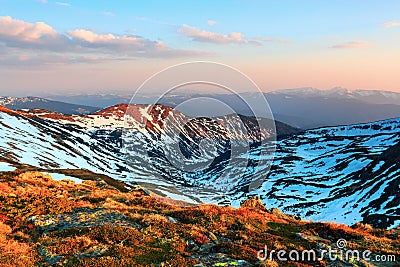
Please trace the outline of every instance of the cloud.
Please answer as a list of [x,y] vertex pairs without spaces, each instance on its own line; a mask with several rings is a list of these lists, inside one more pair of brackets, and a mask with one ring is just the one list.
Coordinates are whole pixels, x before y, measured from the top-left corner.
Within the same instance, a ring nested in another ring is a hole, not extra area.
[[17,20],[8,16],[6,17],[0,17],[0,43],[4,44],[6,47],[10,47],[28,49],[33,49],[55,51],[63,51],[68,45],[70,41],[67,36],[61,35],[54,29],[50,26],[43,22],[30,23],[21,20]]
[[168,46],[162,41],[153,41],[137,35],[115,35],[110,33],[106,34],[99,34],[89,30],[81,29],[67,31],[68,36],[70,37],[73,43],[81,49],[99,51],[103,53],[115,53],[129,56],[142,57],[174,57],[196,55],[201,55],[203,52],[190,51],[173,49]]
[[216,21],[210,20],[208,20],[207,23],[209,26],[214,26],[216,23]]
[[342,43],[344,44],[339,44],[331,46],[331,48],[345,49],[352,48],[361,48],[368,47],[372,45],[373,44],[367,41],[351,41],[353,42]]
[[400,21],[398,20],[396,21],[390,21],[382,23],[382,26],[387,28],[396,27],[400,26]]
[[137,43],[137,38],[133,38],[126,36],[116,36],[112,34],[97,34],[89,30],[79,29],[77,30],[67,31],[68,35],[77,39],[83,40],[90,43],[104,43],[116,41],[120,41]]
[[279,43],[286,43],[290,42],[286,39],[281,38],[277,38],[261,36],[257,36],[253,38],[255,39],[254,40],[265,43],[274,43],[272,42]]
[[221,34],[209,31],[204,30],[184,24],[179,30],[178,28],[178,33],[191,38],[193,41],[211,43],[223,45],[236,44],[247,44],[251,45],[260,46],[266,43],[274,42],[281,43],[286,43],[289,42],[285,39],[265,37],[261,36],[257,36],[253,38],[246,38],[242,33],[236,32],[232,32],[229,34]]
[[42,22],[30,23],[19,20],[14,19],[8,16],[4,17],[0,17],[0,43],[2,43],[8,47],[14,47],[34,49],[39,49],[56,50],[63,49],[63,46],[69,41],[67,37],[61,35],[54,29],[50,26]]
[[88,54],[89,56],[94,54],[107,55],[107,57],[124,58],[147,57],[184,57],[191,56],[208,55],[207,53],[196,51],[176,49],[170,47],[160,41],[155,41],[136,35],[117,35],[110,33],[101,34],[85,29],[80,29],[70,30],[63,34],[58,32],[50,26],[42,22],[31,23],[15,19],[9,17],[0,17],[0,44],[7,48],[21,49],[33,51],[38,51],[60,53]]
[[70,7],[71,5],[69,3],[63,2],[55,2],[55,4],[59,6]]
[[11,39],[21,40],[29,42],[39,41],[42,37],[48,36],[52,37],[57,35],[57,32],[50,26],[42,22],[33,23],[29,23],[19,20],[12,19],[9,15],[5,17],[0,17],[0,37],[7,37]]
[[246,44],[250,42],[245,39],[243,34],[238,32],[233,32],[227,35],[203,30],[184,24],[177,32],[183,35],[192,38],[193,41],[202,42],[212,43],[217,44]]
[[6,55],[2,55],[0,52],[0,68],[28,68],[36,68],[39,66],[51,66],[71,64],[84,63],[97,63],[116,60],[112,58],[92,56],[80,55],[59,54],[47,53],[41,53],[37,54],[33,53],[9,53]]

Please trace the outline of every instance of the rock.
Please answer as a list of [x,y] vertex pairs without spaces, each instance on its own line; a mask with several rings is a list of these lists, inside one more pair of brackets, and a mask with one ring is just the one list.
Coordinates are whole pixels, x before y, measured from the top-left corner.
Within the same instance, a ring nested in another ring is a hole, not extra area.
[[38,231],[42,234],[46,234],[55,231],[61,231],[67,229],[87,227],[93,227],[103,225],[115,225],[132,227],[136,229],[140,229],[142,227],[130,218],[114,211],[101,208],[93,209],[88,209],[84,208],[82,209],[75,209],[73,212],[54,215],[36,215],[32,216],[27,219],[27,223],[32,223]]
[[178,221],[174,218],[169,216],[165,216],[169,222],[174,223],[178,223]]
[[212,232],[208,232],[207,234],[208,238],[214,242],[215,244],[219,244],[219,240],[218,239]]
[[257,196],[253,196],[241,203],[240,207],[243,208],[249,208],[263,211],[267,211],[267,210],[265,206],[261,201],[261,199]]
[[192,240],[187,240],[186,242],[186,246],[188,250],[193,251],[198,251],[199,249],[199,248],[196,243]]
[[94,246],[89,248],[82,253],[77,254],[73,255],[78,258],[88,258],[99,257],[105,254],[107,251],[108,250],[107,247],[103,246]]
[[202,245],[199,250],[200,253],[207,254],[211,252],[213,247],[214,247],[214,244],[210,243],[209,243]]
[[312,242],[321,242],[326,244],[330,243],[330,241],[322,238],[318,236],[303,234],[305,233],[297,233],[295,234],[296,238],[307,241]]
[[273,214],[279,218],[289,220],[299,220],[299,217],[296,216],[283,213],[282,211],[277,208],[272,208],[267,211],[272,214]]
[[39,255],[43,256],[46,262],[50,265],[54,265],[58,263],[62,258],[62,256],[57,255],[50,252],[46,247],[42,246],[38,249],[38,251]]

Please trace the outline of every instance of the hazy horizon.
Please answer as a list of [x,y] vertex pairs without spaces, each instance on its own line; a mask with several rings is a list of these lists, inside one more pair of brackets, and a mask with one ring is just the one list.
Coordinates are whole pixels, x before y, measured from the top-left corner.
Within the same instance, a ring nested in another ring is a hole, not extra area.
[[[111,96],[132,97],[136,92],[137,88],[130,90],[113,90],[75,91],[69,91],[61,92],[57,91],[49,92],[44,92],[26,91],[26,93],[22,92],[17,93],[9,91],[0,91],[0,97],[14,97],[18,98],[27,97],[36,97],[47,98],[65,96],[105,96],[109,95]],[[275,92],[282,93],[293,90],[293,91],[305,89],[311,89],[316,90],[322,92],[327,92],[332,91],[336,89],[342,89],[346,90],[350,93],[361,91],[375,91],[393,93],[400,94],[400,91],[394,91],[382,89],[365,89],[359,88],[352,90],[343,87],[337,86],[338,87],[327,88],[305,87],[283,88],[278,89],[274,89],[267,91],[263,91],[263,93],[273,93]],[[198,94],[202,95],[211,94],[229,94],[229,92],[224,92],[222,91],[218,92],[207,90],[198,89],[198,90],[187,91],[178,93],[175,95],[193,95]],[[138,93],[138,95],[145,97],[152,97],[159,96],[163,89],[146,92]],[[244,90],[239,92],[240,94],[247,93],[251,93],[253,92]]]

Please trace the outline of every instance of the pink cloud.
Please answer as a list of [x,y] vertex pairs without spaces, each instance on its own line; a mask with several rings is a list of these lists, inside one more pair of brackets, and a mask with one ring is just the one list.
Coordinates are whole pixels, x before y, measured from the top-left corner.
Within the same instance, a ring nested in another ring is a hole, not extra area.
[[208,55],[206,52],[177,49],[172,48],[160,41],[155,41],[136,35],[118,35],[110,33],[101,34],[85,29],[68,30],[65,34],[58,32],[49,25],[42,22],[32,23],[14,19],[8,16],[6,17],[0,17],[0,47],[3,51],[8,48],[15,52],[15,49],[21,49],[34,51],[37,50],[45,52],[63,53],[64,54],[72,53],[87,54],[87,57],[81,57],[82,59],[91,58],[90,54],[104,55],[108,58],[113,58],[123,59],[141,57],[180,57]]
[[238,32],[233,32],[229,34],[221,34],[209,31],[201,30],[201,29],[184,24],[177,32],[183,35],[192,38],[193,41],[213,43],[216,44],[245,44],[250,42],[245,39],[243,34]]
[[44,36],[53,36],[51,37],[57,36],[57,32],[50,26],[42,22],[30,23],[19,20],[12,19],[9,15],[5,17],[0,17],[0,37],[5,36],[26,41],[38,41]]
[[396,21],[392,21],[384,22],[382,25],[382,26],[387,28],[400,26],[400,21],[398,20]]
[[344,44],[339,44],[331,46],[331,48],[347,49],[348,48],[363,48],[368,47],[372,45],[372,43],[367,41],[350,41],[352,42],[342,43]]
[[[245,38],[244,34],[237,32],[232,32],[228,34],[222,34],[210,31],[203,30],[195,27],[184,24],[177,32],[183,35],[192,38],[193,41],[211,43],[223,45],[234,44],[246,44],[260,46],[268,42],[274,42],[285,43],[288,41],[284,39],[273,38],[258,36],[251,38]],[[212,26],[216,23],[213,21],[207,23]]]
[[83,29],[79,29],[75,30],[67,31],[68,35],[74,38],[83,40],[91,43],[100,42],[104,42],[104,43],[116,41],[134,41],[134,43],[137,43],[137,38],[128,37],[124,36],[116,36],[112,34],[97,34],[91,31]]

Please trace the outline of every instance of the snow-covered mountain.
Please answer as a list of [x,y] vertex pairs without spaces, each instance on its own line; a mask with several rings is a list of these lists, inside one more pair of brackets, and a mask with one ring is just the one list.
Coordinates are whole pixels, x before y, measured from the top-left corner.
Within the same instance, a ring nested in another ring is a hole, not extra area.
[[[332,221],[350,224],[361,221],[380,227],[390,227],[400,224],[400,157],[398,152],[400,148],[400,119],[395,119],[364,124],[315,129],[299,133],[287,126],[277,123],[278,134],[284,131],[289,136],[276,142],[276,154],[270,172],[268,166],[260,166],[256,174],[261,175],[264,181],[260,187],[248,194],[245,189],[254,173],[243,175],[243,166],[233,164],[225,165],[225,142],[219,143],[221,150],[208,151],[206,146],[197,146],[200,141],[188,133],[203,134],[198,125],[189,125],[189,130],[183,133],[180,149],[188,158],[203,159],[198,153],[206,159],[221,155],[220,160],[204,173],[194,172],[195,176],[185,175],[183,180],[178,180],[179,174],[168,165],[169,156],[164,154],[165,140],[155,139],[161,142],[149,143],[147,138],[157,137],[160,129],[164,128],[166,116],[171,109],[164,106],[159,106],[149,112],[146,105],[137,105],[129,114],[139,130],[144,125],[145,131],[133,131],[135,144],[143,147],[147,154],[142,153],[143,159],[126,163],[126,155],[121,149],[122,144],[120,127],[124,124],[124,112],[127,106],[119,105],[93,114],[82,116],[69,116],[41,110],[34,110],[29,112],[15,111],[5,108],[0,109],[0,162],[0,169],[6,170],[28,166],[35,166],[46,170],[71,168],[92,170],[126,182],[127,186],[138,183],[159,194],[181,199],[190,202],[208,201],[218,203],[230,203],[236,206],[251,194],[259,194],[267,207],[278,207],[286,212],[315,220]],[[227,192],[193,192],[193,186],[202,183],[223,184],[226,180],[214,179],[222,173],[221,177],[235,177],[241,174],[243,179],[231,180]],[[241,134],[225,139],[224,133],[218,132],[217,141],[238,139]],[[235,156],[252,158],[257,155],[257,150],[250,150],[244,155]],[[211,131],[217,130],[211,121],[200,123]],[[172,118],[182,118],[182,114],[175,113]],[[146,156],[154,162],[145,165]],[[235,120],[231,119],[230,123],[234,124]]]
[[278,142],[274,163],[261,188],[254,192],[262,196],[263,200],[267,205],[280,207],[286,212],[293,213],[303,217],[308,217],[314,220],[335,221],[351,224],[360,221],[373,224],[379,227],[385,227],[391,225],[400,225],[400,118],[378,122],[356,125],[316,129],[292,136]]

